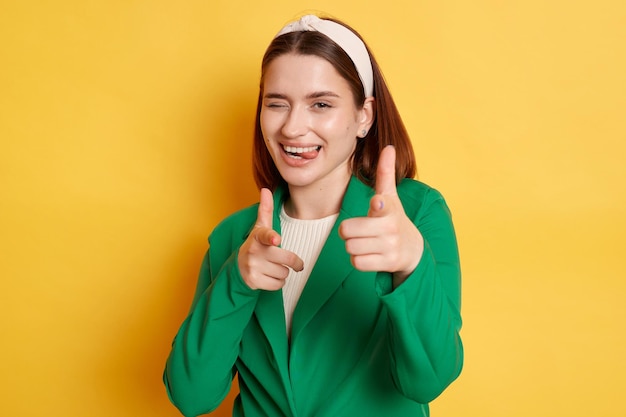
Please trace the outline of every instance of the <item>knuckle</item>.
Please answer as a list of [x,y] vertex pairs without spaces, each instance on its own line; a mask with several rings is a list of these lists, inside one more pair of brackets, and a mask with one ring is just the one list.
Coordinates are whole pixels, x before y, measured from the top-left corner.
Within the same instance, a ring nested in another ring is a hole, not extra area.
[[338,232],[341,238],[345,238],[347,235],[348,230],[348,225],[346,225],[346,221],[343,221],[339,226]]
[[285,281],[283,280],[273,280],[271,287],[271,290],[276,291],[282,288],[283,288]]
[[276,276],[277,279],[278,277],[278,280],[284,281],[287,277],[289,274],[289,270],[288,268],[283,266],[283,267],[280,268]]
[[361,256],[352,256],[351,259],[352,263],[355,268],[359,270],[363,270],[364,268],[364,258]]

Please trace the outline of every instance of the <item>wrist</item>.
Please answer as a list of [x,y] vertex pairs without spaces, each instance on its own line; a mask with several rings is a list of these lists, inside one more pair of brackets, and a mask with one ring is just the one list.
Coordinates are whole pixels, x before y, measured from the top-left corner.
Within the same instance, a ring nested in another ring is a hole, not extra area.
[[412,253],[413,257],[411,261],[407,267],[402,269],[398,271],[393,272],[392,277],[392,282],[394,290],[400,285],[414,272],[418,265],[422,257],[424,250],[424,243],[423,238],[418,231],[418,239],[415,245],[415,249]]

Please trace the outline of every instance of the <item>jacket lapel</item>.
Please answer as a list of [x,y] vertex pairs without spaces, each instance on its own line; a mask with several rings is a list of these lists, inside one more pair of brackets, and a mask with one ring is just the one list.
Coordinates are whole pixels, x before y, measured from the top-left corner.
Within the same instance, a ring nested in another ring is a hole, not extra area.
[[354,217],[368,216],[369,201],[374,194],[373,190],[352,176],[345,194],[339,215],[322,250],[295,309],[292,321],[291,339],[293,344],[299,333],[307,324],[321,307],[332,295],[354,269],[350,261],[350,257],[345,250],[345,243],[338,233],[339,226],[343,220]]
[[[289,381],[288,366],[288,347],[282,290],[276,291],[261,291],[255,310],[255,314],[262,330],[265,335],[272,350],[276,362],[276,366],[285,387],[289,392],[291,385]],[[280,234],[281,232],[279,214],[285,194],[284,188],[280,187],[274,192],[274,205],[273,228]],[[292,394],[288,395],[290,404],[293,410]]]
[[[352,176],[346,192],[339,215],[323,248],[295,309],[292,324],[291,338],[293,342],[300,332],[354,269],[345,250],[345,244],[339,235],[338,228],[342,221],[351,217],[366,216],[369,208],[369,201],[375,192]],[[288,344],[284,311],[282,290],[277,291],[261,291],[255,311],[260,326],[266,337],[275,357],[277,369],[286,389],[289,393],[288,397],[292,410],[294,406],[288,367],[289,348]],[[287,194],[286,187],[278,187],[274,193],[274,209],[273,228],[281,234],[279,213]]]

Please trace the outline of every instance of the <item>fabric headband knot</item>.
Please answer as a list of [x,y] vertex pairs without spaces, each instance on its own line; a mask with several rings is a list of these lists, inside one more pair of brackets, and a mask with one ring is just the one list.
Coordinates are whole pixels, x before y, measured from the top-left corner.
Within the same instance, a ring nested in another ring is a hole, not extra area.
[[329,20],[324,20],[314,15],[305,15],[297,21],[291,23],[282,28],[276,36],[277,37],[287,33],[303,31],[317,31],[327,36],[341,47],[347,54],[354,64],[363,85],[365,96],[370,98],[373,94],[373,73],[371,61],[366,47],[362,40],[354,33],[349,29],[342,25]]

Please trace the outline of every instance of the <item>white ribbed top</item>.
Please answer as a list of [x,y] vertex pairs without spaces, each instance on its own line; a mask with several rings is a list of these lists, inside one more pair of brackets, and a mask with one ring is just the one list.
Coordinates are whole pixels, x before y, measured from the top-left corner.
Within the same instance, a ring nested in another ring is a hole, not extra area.
[[298,255],[303,260],[304,268],[301,272],[290,271],[283,289],[283,297],[285,314],[288,336],[291,332],[291,325],[293,312],[325,242],[337,218],[338,214],[319,219],[309,220],[302,220],[289,217],[282,207],[280,215],[281,229],[281,247]]

